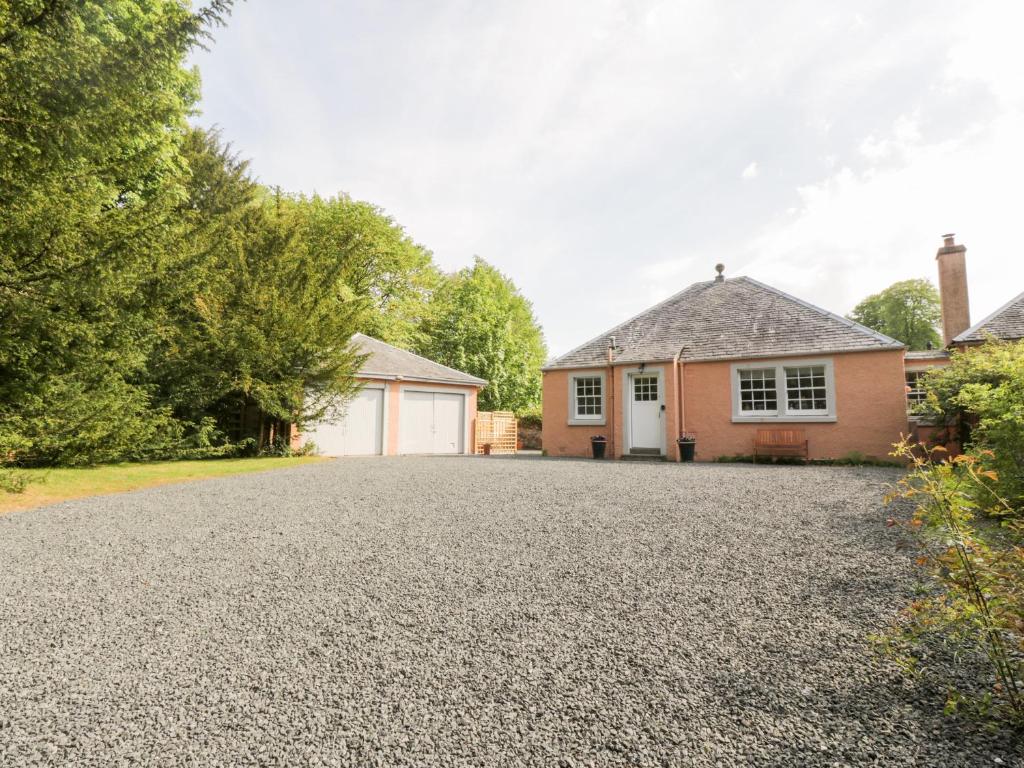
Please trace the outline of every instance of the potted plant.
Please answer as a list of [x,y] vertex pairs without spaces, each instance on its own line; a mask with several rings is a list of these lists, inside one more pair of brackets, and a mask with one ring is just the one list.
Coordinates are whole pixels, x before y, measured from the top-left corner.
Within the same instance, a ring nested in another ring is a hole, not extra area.
[[682,432],[676,442],[678,447],[680,462],[694,462],[696,438],[696,434],[691,432]]
[[607,439],[603,436],[599,435],[591,436],[592,454],[594,459],[604,459],[607,443]]

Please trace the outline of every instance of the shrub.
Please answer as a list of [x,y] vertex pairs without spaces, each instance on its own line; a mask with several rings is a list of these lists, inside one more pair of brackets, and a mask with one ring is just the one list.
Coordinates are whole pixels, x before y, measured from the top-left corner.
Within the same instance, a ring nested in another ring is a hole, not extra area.
[[961,443],[968,452],[977,456],[979,451],[991,451],[985,464],[997,472],[998,480],[992,482],[996,495],[1006,500],[1020,517],[1024,506],[1024,340],[1011,343],[992,341],[980,346],[953,353],[950,365],[930,372],[922,382],[928,397],[917,410],[921,414],[942,423],[958,424]]
[[12,469],[0,467],[0,490],[9,493],[20,493],[24,490],[28,483],[27,475],[23,472]]
[[967,704],[996,716],[1005,716],[1024,726],[1024,526],[1010,505],[998,495],[999,474],[990,467],[1000,462],[993,452],[959,456],[946,463],[934,460],[932,454],[904,441],[896,445],[893,455],[910,463],[910,472],[893,488],[886,501],[907,500],[915,506],[912,517],[904,523],[919,548],[917,562],[927,573],[929,589],[906,610],[904,623],[881,638],[883,647],[907,668],[926,674],[945,671],[929,665],[928,645],[931,639],[954,647],[960,660],[987,659],[990,690],[980,694],[970,691],[957,691],[952,681],[944,680],[950,693],[946,711],[953,711]]

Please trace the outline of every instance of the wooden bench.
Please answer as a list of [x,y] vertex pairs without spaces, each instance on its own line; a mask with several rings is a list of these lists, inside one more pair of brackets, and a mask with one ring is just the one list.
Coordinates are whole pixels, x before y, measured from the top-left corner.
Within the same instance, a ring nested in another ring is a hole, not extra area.
[[766,429],[757,431],[754,446],[753,460],[755,464],[759,456],[784,457],[800,457],[807,461],[809,457],[808,450],[808,443],[804,430],[792,429]]

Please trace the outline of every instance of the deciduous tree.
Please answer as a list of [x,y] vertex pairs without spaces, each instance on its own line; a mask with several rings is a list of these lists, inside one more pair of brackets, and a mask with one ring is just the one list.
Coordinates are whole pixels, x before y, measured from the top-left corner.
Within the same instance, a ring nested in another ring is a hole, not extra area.
[[434,294],[419,351],[429,358],[487,380],[489,384],[480,392],[479,405],[483,410],[510,410],[518,412],[527,410],[539,403],[541,391],[541,369],[547,354],[543,334],[528,300],[524,298],[511,280],[478,256],[473,265],[446,277]]
[[941,346],[941,339],[936,328],[941,318],[941,305],[938,292],[929,280],[913,279],[895,283],[881,292],[870,296],[859,303],[849,315],[850,319],[905,343],[914,351]]

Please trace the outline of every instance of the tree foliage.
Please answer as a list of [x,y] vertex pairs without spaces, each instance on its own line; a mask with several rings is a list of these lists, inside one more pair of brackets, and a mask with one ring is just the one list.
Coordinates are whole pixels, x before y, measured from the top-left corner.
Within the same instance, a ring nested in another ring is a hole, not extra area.
[[148,367],[162,401],[181,419],[194,422],[210,414],[223,424],[242,407],[252,404],[271,419],[300,422],[315,417],[351,394],[355,386],[352,374],[361,360],[349,341],[361,323],[367,302],[354,297],[343,278],[347,260],[324,258],[307,244],[304,210],[294,199],[259,187],[248,175],[247,164],[234,157],[217,135],[196,129],[189,134],[185,155],[191,170],[181,219],[188,222],[187,252],[164,294],[168,297],[165,331]]
[[366,302],[368,309],[361,322],[361,332],[402,348],[414,348],[422,343],[423,322],[430,297],[440,278],[429,251],[414,242],[396,222],[376,206],[340,195],[332,198],[300,197],[295,201],[301,211],[305,245],[311,255],[341,266],[339,276],[355,298]]
[[197,13],[173,0],[94,2],[51,1],[0,4],[0,209],[4,212],[0,235],[0,426],[0,443],[20,446],[19,454],[40,461],[63,462],[105,459],[110,441],[120,434],[135,441],[164,443],[175,435],[165,411],[151,406],[149,390],[140,382],[151,338],[152,314],[146,284],[170,266],[179,229],[173,215],[181,196],[179,143],[197,92],[197,76],[182,67],[184,56],[228,10],[228,2],[218,2]]
[[941,317],[941,306],[939,294],[931,282],[925,279],[913,279],[895,283],[879,293],[867,297],[854,308],[849,318],[870,328],[905,343],[914,351],[941,346],[942,340],[937,330]]
[[420,353],[439,362],[487,380],[488,384],[481,392],[478,405],[485,410],[524,411],[538,404],[541,392],[541,369],[547,354],[542,332],[530,304],[507,277],[478,256],[473,266],[447,276],[433,295]]

